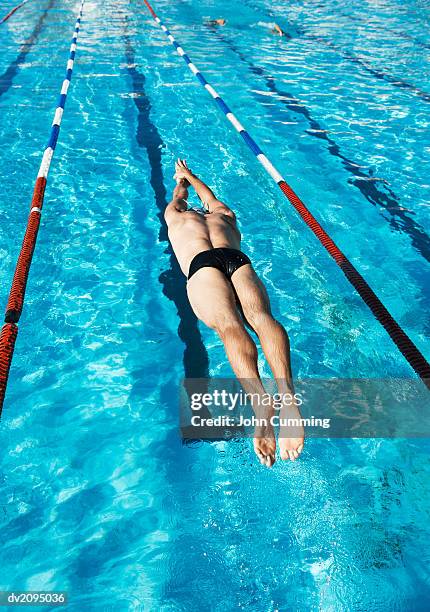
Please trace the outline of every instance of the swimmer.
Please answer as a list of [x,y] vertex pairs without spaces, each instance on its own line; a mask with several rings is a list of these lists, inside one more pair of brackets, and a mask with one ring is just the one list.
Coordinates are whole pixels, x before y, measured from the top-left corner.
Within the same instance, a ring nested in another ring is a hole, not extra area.
[[226,20],[222,18],[223,19],[217,19],[206,21],[207,25],[214,26],[223,26],[226,24]]
[[287,36],[286,32],[283,31],[278,24],[275,23],[274,26],[273,30],[272,28],[272,33],[277,34],[280,36]]
[[[177,159],[175,176],[176,184],[171,201],[166,208],[165,215],[170,241],[181,268],[187,279],[187,292],[190,303],[196,316],[219,335],[233,370],[247,393],[253,393],[255,397],[264,397],[265,391],[259,375],[257,362],[258,356],[257,347],[245,327],[246,322],[258,337],[263,351],[281,394],[294,394],[290,360],[290,351],[288,335],[280,323],[273,318],[266,289],[254,270],[250,260],[240,249],[241,237],[234,212],[225,204],[216,198],[212,190],[189,169],[185,160]],[[273,416],[273,406],[263,406],[257,401],[252,408],[263,424],[265,419],[270,423],[255,430],[254,450],[262,464],[271,467],[275,461],[276,445],[275,433],[269,419]],[[304,447],[304,432],[302,426],[286,427],[279,430],[278,443],[281,459],[296,460]],[[295,402],[282,406],[278,416],[287,419],[302,418]],[[203,209],[191,209],[187,202],[189,186],[195,190],[203,205]]]

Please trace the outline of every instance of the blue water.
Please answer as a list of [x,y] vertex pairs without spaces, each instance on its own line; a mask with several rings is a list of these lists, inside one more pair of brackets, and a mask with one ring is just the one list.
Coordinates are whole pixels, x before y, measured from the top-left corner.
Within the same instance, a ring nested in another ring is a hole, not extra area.
[[[177,385],[183,376],[232,375],[221,345],[213,333],[197,324],[185,297],[184,282],[171,251],[161,217],[173,186],[173,160],[181,154],[238,213],[244,237],[243,247],[267,285],[275,314],[289,330],[295,377],[414,376],[406,362],[319,243],[301,221],[155,25],[140,0],[86,1],[73,79],[46,193],[45,206],[1,424],[1,589],[67,590],[70,610],[179,610],[328,611],[427,610],[430,604],[429,442],[410,440],[309,440],[300,462],[277,463],[271,471],[255,462],[250,440],[182,446],[178,433]],[[410,0],[292,2],[197,0],[157,1],[156,9],[197,65],[367,280],[428,359],[430,326],[429,115],[430,3]],[[32,189],[63,77],[78,1],[32,0],[1,26],[0,85],[2,194],[0,255],[1,303],[5,303],[25,225]],[[215,31],[203,24],[206,17],[227,17],[228,25]],[[274,20],[290,35],[282,39],[269,34]],[[2,15],[12,3],[1,1]]]

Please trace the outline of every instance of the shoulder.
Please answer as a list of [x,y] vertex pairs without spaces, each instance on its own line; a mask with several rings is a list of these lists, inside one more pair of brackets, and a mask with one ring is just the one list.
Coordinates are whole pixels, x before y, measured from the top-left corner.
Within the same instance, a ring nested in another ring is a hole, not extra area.
[[211,214],[214,214],[219,215],[226,218],[226,220],[236,222],[236,216],[234,212],[227,206],[224,204],[220,203],[220,204],[214,207]]
[[168,226],[179,223],[182,223],[184,219],[184,211],[179,211],[174,205],[170,204],[165,208],[164,214],[164,218]]

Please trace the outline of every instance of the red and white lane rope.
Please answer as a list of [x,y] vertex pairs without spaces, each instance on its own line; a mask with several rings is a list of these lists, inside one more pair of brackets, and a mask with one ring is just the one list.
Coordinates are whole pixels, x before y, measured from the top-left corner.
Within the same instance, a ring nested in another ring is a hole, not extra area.
[[240,135],[261,164],[318,239],[338,265],[357,292],[370,309],[375,317],[382,325],[405,358],[430,390],[430,365],[423,355],[405,332],[395,320],[364,278],[334,242],[295,192],[288,184],[229,108],[222,98],[208,82],[157,15],[148,1],[143,0],[152,16],[197,79],[215,101],[232,125]]
[[0,333],[0,416],[4,400],[10,367],[13,355],[18,329],[17,324],[20,318],[24,302],[27,281],[38,233],[48,173],[58,138],[63,113],[72,76],[78,37],[85,0],[82,0],[72,39],[66,71],[52,125],[49,140],[43,156],[35,184],[26,230],[18,259],[6,309],[5,322]]
[[19,4],[12,9],[0,20],[0,24],[4,23],[5,22],[20,8],[26,4],[27,4],[28,0],[25,0]]

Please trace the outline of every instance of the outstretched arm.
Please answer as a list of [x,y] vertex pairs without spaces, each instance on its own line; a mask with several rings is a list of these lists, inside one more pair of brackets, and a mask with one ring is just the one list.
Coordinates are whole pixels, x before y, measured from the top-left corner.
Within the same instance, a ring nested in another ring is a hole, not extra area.
[[165,210],[164,215],[165,220],[168,225],[178,213],[181,213],[187,210],[187,204],[188,190],[189,182],[184,178],[178,180],[177,184],[173,192],[172,201],[168,205]]
[[175,178],[184,178],[195,190],[198,196],[207,210],[211,213],[215,212],[224,214],[233,218],[235,218],[233,211],[222,202],[218,200],[212,190],[200,179],[192,173],[190,169],[189,169],[185,160],[178,159],[176,163],[176,171]]
[[280,35],[278,36],[285,36],[285,32],[281,29],[279,25],[275,23],[274,28],[272,31],[273,33],[278,34]]

